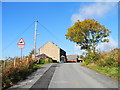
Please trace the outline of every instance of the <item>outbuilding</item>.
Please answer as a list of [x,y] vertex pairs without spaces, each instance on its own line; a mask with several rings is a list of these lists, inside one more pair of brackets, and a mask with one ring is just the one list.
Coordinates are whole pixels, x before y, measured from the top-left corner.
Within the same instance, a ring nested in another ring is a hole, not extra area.
[[67,62],[78,62],[78,55],[67,55]]

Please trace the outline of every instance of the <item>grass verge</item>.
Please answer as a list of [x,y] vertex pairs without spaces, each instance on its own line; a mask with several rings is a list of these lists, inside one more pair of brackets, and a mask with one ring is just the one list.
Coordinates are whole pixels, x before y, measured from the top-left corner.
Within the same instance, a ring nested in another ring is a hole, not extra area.
[[37,63],[33,65],[33,69],[38,69],[40,67],[44,66],[48,64],[49,64],[51,63],[46,63],[40,64],[42,63],[38,64]]
[[82,63],[82,66],[84,66],[88,68],[92,69],[100,73],[110,77],[118,80],[119,79],[120,81],[120,75],[118,73],[118,67],[101,67],[94,64],[90,64],[86,65],[85,63]]

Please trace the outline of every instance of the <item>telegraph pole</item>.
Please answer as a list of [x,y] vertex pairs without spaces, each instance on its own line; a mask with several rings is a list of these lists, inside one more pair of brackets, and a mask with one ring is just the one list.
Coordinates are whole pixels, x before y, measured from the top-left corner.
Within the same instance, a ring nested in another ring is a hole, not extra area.
[[38,21],[35,21],[35,25],[34,34],[34,58],[36,55],[36,43],[37,31],[37,27]]

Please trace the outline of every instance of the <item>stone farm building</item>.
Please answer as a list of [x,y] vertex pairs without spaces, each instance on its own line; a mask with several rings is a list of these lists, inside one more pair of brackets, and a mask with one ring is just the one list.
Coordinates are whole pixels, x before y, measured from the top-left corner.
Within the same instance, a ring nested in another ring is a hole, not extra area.
[[53,43],[51,42],[47,42],[47,43],[43,45],[43,46],[38,49],[39,51],[38,55],[42,55],[43,54],[53,59],[53,61],[60,62],[66,62],[66,52],[62,49]]
[[83,60],[77,55],[67,55],[67,62],[82,62]]
[[78,55],[67,55],[67,62],[78,62]]

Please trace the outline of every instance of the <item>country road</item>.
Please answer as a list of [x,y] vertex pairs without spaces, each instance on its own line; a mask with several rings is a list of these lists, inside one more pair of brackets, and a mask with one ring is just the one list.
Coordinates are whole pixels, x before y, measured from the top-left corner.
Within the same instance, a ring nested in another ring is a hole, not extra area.
[[115,80],[113,79],[98,73],[90,69],[80,66],[80,63],[63,63],[65,64],[61,64],[57,66],[55,72],[49,85],[49,88],[118,88],[118,85],[117,80]]
[[17,88],[27,88],[31,89],[38,88],[51,88],[49,89],[54,88],[118,88],[118,81],[109,77],[108,77],[88,68],[86,68],[80,65],[80,63],[63,63],[59,64],[50,64],[40,68],[26,79],[26,80],[19,83],[19,85],[11,87],[10,89]]

